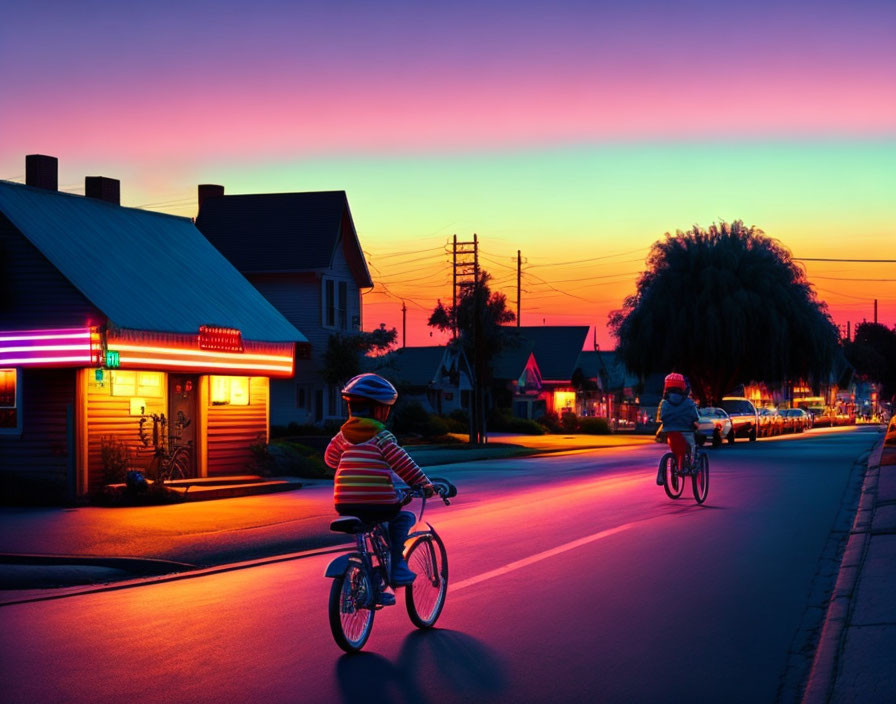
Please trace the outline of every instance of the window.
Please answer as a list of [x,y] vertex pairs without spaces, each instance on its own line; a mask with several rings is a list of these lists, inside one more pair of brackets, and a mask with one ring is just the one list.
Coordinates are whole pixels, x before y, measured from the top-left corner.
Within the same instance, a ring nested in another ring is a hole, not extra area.
[[337,403],[337,395],[336,390],[337,390],[335,385],[328,385],[328,407],[330,416],[334,416],[338,414]]
[[300,409],[305,409],[307,401],[307,389],[303,386],[296,386],[296,407]]
[[249,377],[210,376],[210,404],[214,406],[225,405],[248,406],[250,401],[249,396]]
[[341,280],[338,284],[338,327],[343,330],[347,328],[347,283]]
[[158,398],[163,396],[163,372],[157,372],[131,371],[111,370],[111,395],[129,397],[153,397]]
[[21,419],[19,399],[19,388],[18,369],[0,369],[0,433],[16,433],[21,431]]
[[335,282],[331,279],[324,279],[323,282],[324,289],[323,294],[323,325],[327,327],[335,327]]

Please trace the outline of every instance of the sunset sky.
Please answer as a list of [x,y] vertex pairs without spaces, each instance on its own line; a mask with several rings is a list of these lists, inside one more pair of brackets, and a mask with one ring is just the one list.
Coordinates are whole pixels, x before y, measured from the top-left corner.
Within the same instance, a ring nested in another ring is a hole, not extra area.
[[[85,174],[120,178],[123,204],[194,217],[197,183],[222,183],[228,194],[345,189],[376,287],[364,296],[366,329],[383,322],[402,329],[401,300],[408,306],[407,345],[434,343],[424,320],[439,298],[450,300],[449,240],[480,237],[483,265],[516,309],[516,251],[523,256],[522,324],[592,324],[602,349],[614,346],[606,327],[607,314],[631,293],[651,243],[668,232],[735,218],[761,228],[801,258],[896,260],[896,6],[892,1],[708,2],[405,2],[156,1],[151,3],[4,1],[0,39],[0,178],[23,181],[25,153],[46,153],[60,158],[60,188],[82,194]],[[896,325],[896,263],[805,262],[809,277],[838,324],[871,320],[876,297],[879,322]]]

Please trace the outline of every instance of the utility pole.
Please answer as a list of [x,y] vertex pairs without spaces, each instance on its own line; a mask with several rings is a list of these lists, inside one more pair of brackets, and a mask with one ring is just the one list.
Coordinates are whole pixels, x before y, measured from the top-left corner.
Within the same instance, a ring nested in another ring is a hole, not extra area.
[[878,324],[878,299],[874,299],[874,324]]
[[406,314],[407,308],[404,300],[402,300],[402,348],[406,347]]
[[517,326],[519,329],[521,322],[520,323],[521,316],[521,253],[518,249],[517,256]]
[[472,241],[458,241],[456,234],[453,239],[453,309],[455,313],[454,339],[458,340],[457,317],[456,313],[459,303],[465,294],[472,293],[474,307],[472,324],[464,331],[470,335],[471,360],[473,371],[470,417],[470,444],[479,444],[483,437],[484,422],[483,391],[481,381],[485,376],[482,369],[481,351],[479,347],[481,340],[481,316],[479,294],[480,277],[478,257],[478,236],[474,233]]

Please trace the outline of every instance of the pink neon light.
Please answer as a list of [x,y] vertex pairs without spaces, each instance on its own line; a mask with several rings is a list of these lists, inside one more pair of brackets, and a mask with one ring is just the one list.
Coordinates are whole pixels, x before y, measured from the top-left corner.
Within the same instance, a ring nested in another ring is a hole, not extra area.
[[100,341],[90,328],[17,331],[6,331],[0,334],[0,365],[18,366],[29,365],[56,366],[87,365],[94,363],[94,343]]

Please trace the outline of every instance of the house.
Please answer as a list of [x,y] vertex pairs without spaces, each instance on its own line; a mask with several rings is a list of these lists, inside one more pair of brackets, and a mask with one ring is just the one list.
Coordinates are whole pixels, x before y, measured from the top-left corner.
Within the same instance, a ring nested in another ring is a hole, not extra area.
[[361,290],[373,285],[354,225],[345,191],[237,195],[225,195],[222,186],[202,185],[199,189],[199,211],[195,225],[209,240],[287,320],[304,333],[309,345],[300,347],[298,356],[310,360],[298,366],[294,378],[274,380],[271,384],[271,422],[277,425],[318,423],[344,418],[342,401],[337,386],[324,384],[320,373],[324,365],[323,358],[330,335],[355,333],[362,329]]
[[496,404],[505,407],[509,404],[515,416],[528,418],[536,418],[546,413],[576,412],[576,390],[573,384],[573,376],[577,366],[577,360],[587,337],[589,326],[521,326],[507,328],[509,343],[497,356],[493,362],[492,370],[496,385]]
[[458,409],[469,409],[472,386],[472,373],[465,355],[458,346],[443,346],[405,347],[394,350],[385,355],[365,358],[364,370],[375,372],[390,380],[400,390],[402,400],[411,400],[419,402],[427,412],[447,415]]
[[26,160],[26,185],[0,181],[0,405],[0,481],[5,495],[26,494],[31,489],[58,499],[94,492],[104,484],[103,439],[112,439],[126,447],[136,467],[150,461],[144,439],[164,444],[175,434],[174,442],[191,446],[189,473],[200,478],[245,473],[252,443],[268,439],[269,379],[294,375],[296,345],[308,342],[196,229],[189,219],[119,206],[119,181],[102,177],[86,178],[86,197],[57,192],[58,162],[52,157],[31,154]]
[[603,417],[612,420],[619,419],[623,425],[635,422],[640,405],[641,400],[637,392],[639,381],[638,377],[630,372],[615,351],[583,350],[578,356],[576,377],[580,380],[576,411],[580,415]]

